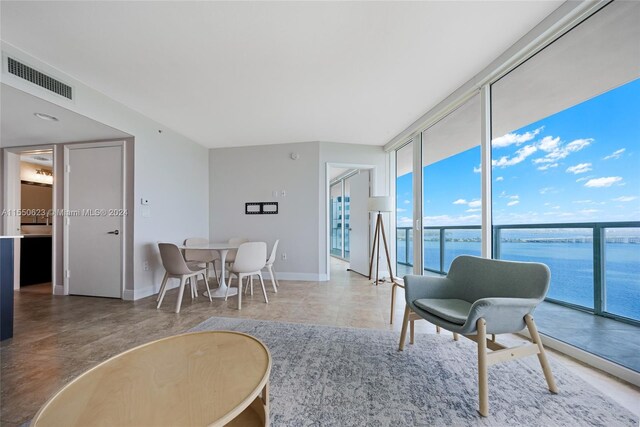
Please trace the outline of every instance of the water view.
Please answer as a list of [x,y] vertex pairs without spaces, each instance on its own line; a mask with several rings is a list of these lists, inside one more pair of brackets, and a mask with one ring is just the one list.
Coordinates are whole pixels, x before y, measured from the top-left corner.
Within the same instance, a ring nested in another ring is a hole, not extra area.
[[[499,247],[499,259],[545,263],[551,269],[551,282],[548,298],[573,304],[590,309],[594,309],[594,249],[591,229],[571,229],[571,234],[564,230],[545,231],[527,230],[508,230],[502,230]],[[604,311],[620,316],[640,320],[640,229],[633,228],[604,239],[604,280],[605,304]],[[458,230],[445,232],[443,271],[448,270],[454,258],[463,254],[480,256],[480,230]],[[425,230],[424,249],[424,264],[426,271],[441,272],[439,230]],[[410,237],[408,248],[404,228],[398,228],[397,259],[399,264],[411,265],[413,243]]]

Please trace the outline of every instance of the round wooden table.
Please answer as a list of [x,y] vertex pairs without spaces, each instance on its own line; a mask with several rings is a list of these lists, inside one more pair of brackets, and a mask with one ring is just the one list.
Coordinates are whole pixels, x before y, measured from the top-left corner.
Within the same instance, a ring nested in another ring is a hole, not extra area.
[[268,349],[256,338],[242,333],[226,331],[208,331],[183,334],[162,339],[134,348],[109,359],[84,373],[65,386],[47,401],[35,416],[31,426],[214,426],[231,425],[244,426],[269,426],[269,406],[268,383],[271,366],[271,358]]

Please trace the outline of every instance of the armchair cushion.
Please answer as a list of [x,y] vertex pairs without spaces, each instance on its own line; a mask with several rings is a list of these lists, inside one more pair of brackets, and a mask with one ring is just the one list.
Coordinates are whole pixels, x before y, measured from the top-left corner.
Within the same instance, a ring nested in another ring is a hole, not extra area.
[[419,299],[413,302],[418,307],[431,314],[458,325],[464,325],[467,320],[472,304],[466,301],[458,299]]

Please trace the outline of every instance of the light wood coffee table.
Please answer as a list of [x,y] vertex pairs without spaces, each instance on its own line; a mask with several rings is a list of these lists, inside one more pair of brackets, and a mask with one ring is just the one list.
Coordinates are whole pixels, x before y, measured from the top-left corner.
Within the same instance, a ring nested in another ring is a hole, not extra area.
[[81,375],[65,386],[46,402],[32,421],[32,426],[213,426],[269,426],[269,405],[268,382],[271,366],[271,358],[268,349],[256,338],[238,332],[210,331],[183,334],[155,341],[124,352],[100,364]]

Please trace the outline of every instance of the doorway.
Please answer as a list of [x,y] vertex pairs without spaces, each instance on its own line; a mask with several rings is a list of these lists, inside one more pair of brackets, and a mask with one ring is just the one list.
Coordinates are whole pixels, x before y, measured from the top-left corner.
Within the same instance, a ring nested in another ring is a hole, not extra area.
[[37,147],[27,147],[6,150],[4,159],[6,190],[5,197],[6,215],[4,219],[5,230],[15,234],[23,235],[22,239],[17,240],[14,249],[14,290],[27,293],[53,294],[56,282],[55,265],[55,242],[56,228],[54,222],[55,202],[55,154],[52,146],[39,146]]
[[373,192],[372,186],[374,182],[375,167],[367,165],[345,164],[336,164],[332,163],[327,165],[327,276],[331,277],[331,270],[340,271],[348,270],[367,276],[369,264],[371,233],[371,222],[367,206],[369,197]]

